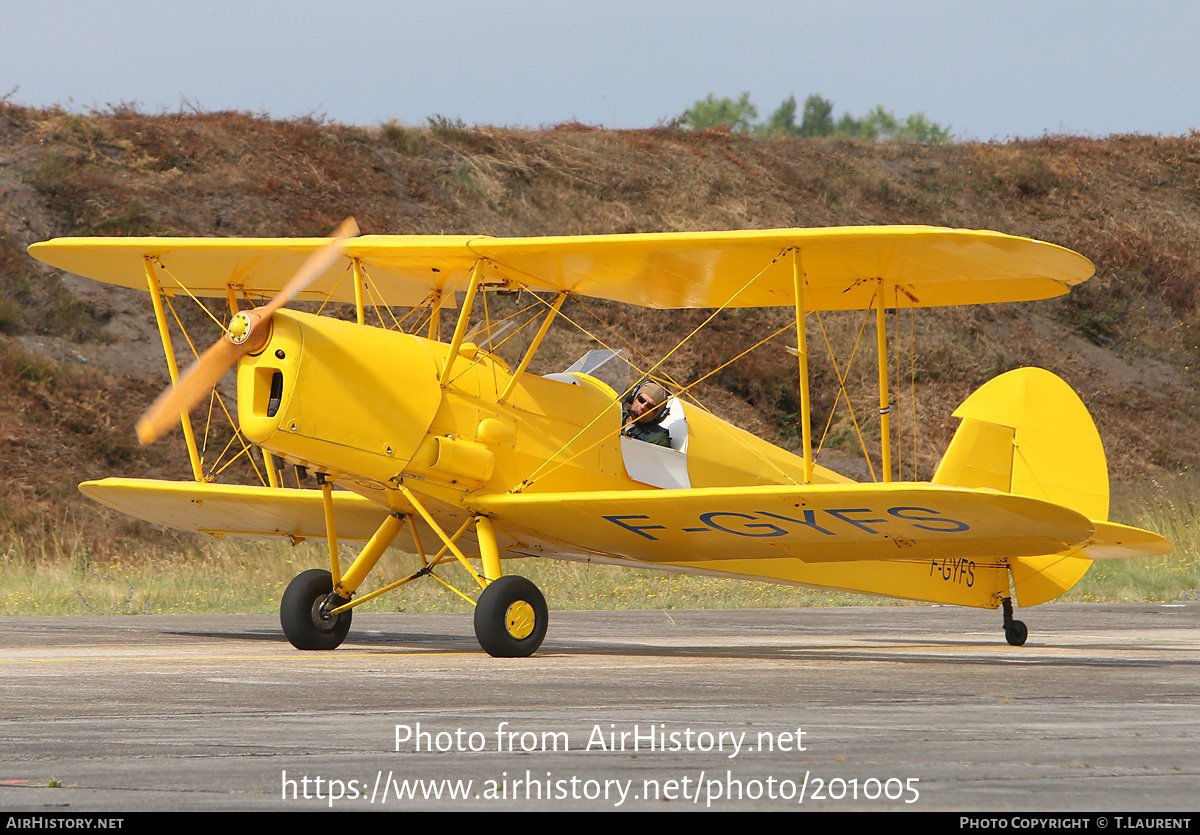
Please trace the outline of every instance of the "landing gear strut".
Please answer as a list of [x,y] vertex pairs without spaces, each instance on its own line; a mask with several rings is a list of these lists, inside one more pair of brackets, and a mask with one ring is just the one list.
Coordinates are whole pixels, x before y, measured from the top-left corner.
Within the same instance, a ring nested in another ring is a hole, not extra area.
[[1026,642],[1028,635],[1028,627],[1021,621],[1013,619],[1013,608],[1011,598],[1005,596],[1002,600],[1004,622],[1003,626],[1007,643],[1013,646],[1023,646]]

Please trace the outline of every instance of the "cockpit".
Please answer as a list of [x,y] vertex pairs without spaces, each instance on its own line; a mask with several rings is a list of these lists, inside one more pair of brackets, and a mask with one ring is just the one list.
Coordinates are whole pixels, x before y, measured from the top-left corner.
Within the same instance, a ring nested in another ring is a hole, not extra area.
[[[624,464],[630,478],[645,485],[667,489],[686,489],[691,487],[687,464],[688,426],[684,404],[675,396],[667,400],[666,417],[658,423],[670,435],[670,447],[664,447],[622,436],[619,440]],[[598,349],[589,351],[561,372],[543,375],[548,379],[573,385],[599,385],[607,389],[613,399],[629,390],[637,372],[620,350]]]

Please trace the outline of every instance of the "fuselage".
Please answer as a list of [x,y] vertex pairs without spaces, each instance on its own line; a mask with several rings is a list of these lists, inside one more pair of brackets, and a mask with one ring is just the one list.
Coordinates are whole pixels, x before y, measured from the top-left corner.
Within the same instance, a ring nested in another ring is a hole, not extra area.
[[[450,346],[418,336],[290,311],[278,312],[266,348],[239,361],[238,405],[241,428],[249,439],[288,462],[314,471],[394,512],[414,516],[401,486],[414,492],[445,532],[454,530],[478,513],[484,497],[510,493],[578,494],[678,487],[721,488],[803,484],[803,459],[735,427],[697,407],[682,406],[686,427],[672,427],[672,441],[683,448],[671,450],[621,437],[620,393],[589,375],[521,375],[505,399],[512,375],[504,361],[465,342],[442,383]],[[705,558],[674,550],[647,557],[619,547],[604,547],[564,525],[513,527],[500,517],[493,521],[504,554],[642,564],[687,571],[985,607],[997,605],[999,590],[1007,581],[1007,568],[998,560],[942,567],[927,560],[810,561],[780,552],[777,558]],[[819,466],[814,470],[813,489],[851,481]],[[735,549],[746,540],[730,530]],[[710,511],[728,510],[716,501]],[[413,545],[401,535],[400,548]]]

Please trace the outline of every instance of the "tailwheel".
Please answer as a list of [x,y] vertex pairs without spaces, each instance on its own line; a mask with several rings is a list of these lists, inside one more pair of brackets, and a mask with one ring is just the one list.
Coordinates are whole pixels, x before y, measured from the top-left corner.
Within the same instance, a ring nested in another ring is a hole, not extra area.
[[477,602],[474,615],[474,630],[480,646],[492,657],[529,657],[539,648],[547,632],[548,609],[543,595],[534,583],[520,576],[511,575],[498,578],[483,589]]
[[1013,609],[1011,597],[1002,598],[1003,626],[1007,643],[1013,646],[1024,646],[1028,637],[1028,627],[1021,621],[1013,619]]
[[1028,635],[1028,628],[1021,620],[1012,620],[1004,625],[1004,630],[1007,643],[1013,646],[1023,646],[1026,642]]
[[337,648],[344,640],[350,628],[353,613],[349,610],[336,615],[330,615],[327,611],[347,601],[333,595],[332,575],[328,570],[310,569],[296,576],[289,584],[282,597],[280,609],[280,620],[285,636],[294,647],[301,650],[331,650]]

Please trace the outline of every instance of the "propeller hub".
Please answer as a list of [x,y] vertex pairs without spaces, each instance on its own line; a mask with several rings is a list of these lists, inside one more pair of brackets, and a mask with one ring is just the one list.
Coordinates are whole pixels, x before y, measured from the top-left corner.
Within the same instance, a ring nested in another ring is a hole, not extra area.
[[243,311],[238,313],[231,319],[228,330],[228,335],[231,342],[236,345],[242,345],[249,337],[253,328],[253,321],[247,312]]

